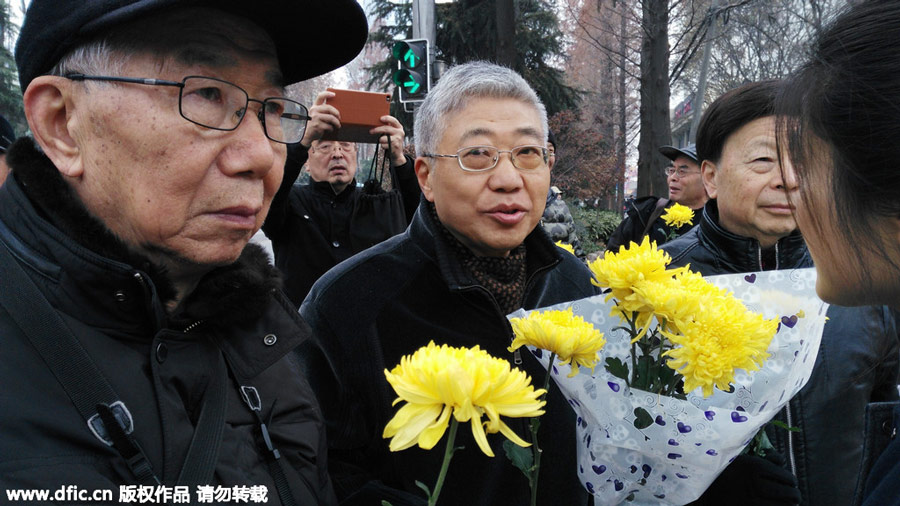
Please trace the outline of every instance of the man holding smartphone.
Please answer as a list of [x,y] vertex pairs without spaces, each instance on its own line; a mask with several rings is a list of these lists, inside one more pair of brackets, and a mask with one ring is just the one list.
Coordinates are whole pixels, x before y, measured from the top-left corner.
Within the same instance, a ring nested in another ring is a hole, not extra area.
[[[318,95],[310,112],[310,118],[303,140],[289,150],[284,178],[263,229],[273,243],[276,265],[283,272],[285,293],[298,308],[314,282],[333,266],[361,251],[405,230],[419,202],[420,189],[415,177],[412,160],[403,154],[405,132],[399,121],[388,114],[380,118],[382,124],[371,129],[370,134],[379,136],[379,147],[389,153],[396,178],[392,184],[401,191],[402,209],[381,205],[390,196],[386,193],[369,198],[356,184],[358,165],[356,143],[322,139],[329,133],[341,129],[341,112],[326,102],[336,96],[332,91],[324,91]],[[305,163],[311,179],[307,185],[293,185]]]

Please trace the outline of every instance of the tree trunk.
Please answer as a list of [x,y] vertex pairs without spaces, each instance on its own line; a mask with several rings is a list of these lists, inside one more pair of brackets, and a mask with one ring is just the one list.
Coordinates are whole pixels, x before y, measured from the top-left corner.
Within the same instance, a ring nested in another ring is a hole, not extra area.
[[641,99],[640,112],[640,136],[638,148],[638,196],[655,195],[664,197],[667,193],[666,181],[662,169],[667,165],[667,159],[659,153],[658,148],[671,142],[669,107],[670,93],[668,79],[669,74],[668,57],[668,0],[643,0],[642,11],[642,32],[640,94]]
[[[616,137],[616,110],[617,92],[615,84],[617,79],[616,70],[617,64],[610,55],[599,62],[600,68],[600,80],[601,86],[598,92],[600,107],[598,111],[599,116],[594,118],[594,122],[598,126],[601,135],[610,152],[614,149]],[[613,10],[607,6],[606,11],[607,15],[602,18],[602,29],[604,33],[615,34],[615,20],[611,15]],[[618,182],[614,188],[607,188],[607,192],[603,200],[603,208],[609,210],[614,210],[617,193]]]
[[515,9],[514,0],[495,0],[497,44],[496,51],[496,62],[501,65],[511,68],[515,68],[517,52],[515,46]]
[[620,16],[619,45],[620,57],[618,81],[618,125],[619,129],[618,133],[616,155],[616,166],[621,178],[620,190],[617,194],[616,206],[613,210],[620,213],[623,208],[624,201],[626,162],[627,120],[627,102],[626,79],[627,51],[626,42],[627,20],[627,6],[623,0],[620,2]]

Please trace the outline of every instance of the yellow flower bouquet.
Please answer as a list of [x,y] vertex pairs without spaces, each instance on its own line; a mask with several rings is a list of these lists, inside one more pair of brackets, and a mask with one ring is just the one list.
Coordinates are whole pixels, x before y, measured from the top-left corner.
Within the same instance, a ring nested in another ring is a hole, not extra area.
[[[551,366],[552,376],[577,414],[579,462],[577,472],[586,489],[596,497],[599,505],[632,501],[642,504],[685,504],[697,498],[754,436],[807,381],[815,360],[828,306],[815,296],[815,269],[761,272],[705,277],[684,268],[668,269],[669,256],[647,240],[591,263],[596,284],[605,290],[602,295],[528,312],[519,311],[509,316],[518,340],[524,342],[545,367]],[[568,363],[549,363],[554,354],[545,352],[532,322],[555,320],[563,311],[582,318],[602,334],[605,342],[597,358],[601,364],[591,369],[579,366],[591,363],[574,353]]]

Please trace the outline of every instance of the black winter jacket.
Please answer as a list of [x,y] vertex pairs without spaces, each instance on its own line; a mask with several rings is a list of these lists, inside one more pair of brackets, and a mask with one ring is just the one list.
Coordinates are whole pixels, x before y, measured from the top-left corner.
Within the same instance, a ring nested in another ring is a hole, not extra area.
[[[884,407],[886,408],[893,404],[893,408],[889,413],[890,417],[880,423],[875,423],[872,432],[874,436],[872,440],[879,440],[887,445],[871,469],[865,491],[863,506],[900,506],[900,438],[898,434],[900,430],[900,403],[892,403],[885,403]],[[878,457],[879,445],[874,444],[873,458]],[[875,435],[875,431],[882,434]]]
[[[291,351],[308,337],[308,329],[279,290],[277,273],[257,246],[248,246],[236,263],[209,272],[182,302],[179,314],[169,315],[163,308],[174,292],[164,273],[130,251],[85,209],[49,160],[37,151],[30,139],[22,139],[8,154],[13,173],[0,190],[0,246],[13,254],[1,257],[19,263],[79,341],[134,417],[134,435],[164,485],[175,485],[210,385],[216,375],[226,390],[225,416],[211,486],[267,486],[268,505],[281,503],[268,467],[267,454],[256,419],[242,399],[236,382],[229,378],[226,361],[258,390],[274,446],[281,452],[293,494],[301,504],[332,504],[336,501],[327,472],[324,426],[318,404]],[[52,489],[74,485],[83,490],[112,490],[118,498],[118,486],[136,482],[119,453],[94,436],[57,379],[6,310],[0,305],[0,471],[0,489],[25,488]],[[196,489],[189,492],[196,502]]]
[[[684,225],[674,230],[660,217],[655,218],[648,229],[647,222],[652,216],[660,200],[665,200],[664,209],[668,209],[676,203],[673,201],[652,196],[635,199],[629,199],[626,203],[627,207],[626,214],[623,220],[608,238],[606,251],[618,252],[620,246],[628,246],[630,242],[641,243],[645,228],[651,241],[655,241],[658,246],[670,240],[670,236],[678,237],[692,229],[693,225]],[[692,223],[696,224],[699,213],[695,211],[695,218]]]
[[[844,307],[831,305],[827,313],[828,317],[816,361],[809,381],[778,416],[789,425],[799,427],[802,431],[793,433],[769,426],[767,431],[776,449],[786,457],[787,465],[797,477],[804,505],[851,505],[861,472],[867,403],[897,400],[898,360],[898,330],[891,311],[885,307]],[[672,256],[672,267],[690,265],[691,270],[706,275],[811,267],[812,262],[799,231],[782,238],[771,248],[763,250],[757,241],[730,233],[719,226],[716,200],[709,200],[698,225],[685,235],[661,247]]]
[[[420,190],[414,173],[412,160],[407,156],[407,163],[393,169],[396,176],[395,187],[399,190],[404,208],[388,214],[385,207],[381,207],[382,215],[374,217],[367,206],[360,206],[361,191],[354,180],[339,194],[334,193],[329,182],[312,182],[302,185],[293,184],[308,156],[308,151],[298,143],[290,149],[283,182],[273,202],[263,230],[272,241],[276,264],[284,278],[284,291],[298,308],[315,281],[336,264],[365,249],[403,231],[414,213],[419,201]],[[382,200],[390,197],[386,194],[382,194]]]
[[[521,353],[519,360],[508,350],[513,330],[492,295],[461,266],[428,211],[424,199],[407,231],[342,263],[317,282],[300,310],[313,329],[314,338],[301,348],[302,363],[310,366],[311,382],[322,404],[327,426],[332,477],[338,496],[348,504],[376,504],[398,492],[407,492],[405,499],[392,499],[392,504],[422,504],[423,493],[414,485],[417,479],[432,488],[441,464],[446,437],[430,452],[414,447],[395,453],[388,451],[388,440],[382,438],[383,429],[397,408],[391,405],[396,397],[383,373],[430,341],[457,347],[479,346],[493,356],[507,359],[526,371],[539,386],[546,372],[529,353]],[[456,443],[466,449],[454,454],[439,502],[450,505],[527,505],[530,490],[524,475],[508,461],[502,448],[503,435],[495,434],[487,436],[496,457],[487,457],[479,450],[469,430],[459,430]],[[576,474],[575,415],[553,382],[546,414],[542,417],[539,436],[543,450],[538,503],[544,505],[583,505],[588,497]],[[594,295],[599,291],[590,283],[590,272],[577,258],[556,247],[538,226],[525,240],[527,271],[524,308],[535,308]],[[527,419],[507,418],[506,423],[522,437],[528,437]]]

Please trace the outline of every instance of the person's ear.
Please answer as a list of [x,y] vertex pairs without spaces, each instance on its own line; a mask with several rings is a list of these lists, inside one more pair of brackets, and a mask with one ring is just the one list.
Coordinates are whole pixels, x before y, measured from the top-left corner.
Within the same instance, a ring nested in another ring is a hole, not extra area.
[[716,178],[718,171],[716,163],[708,160],[704,160],[701,165],[701,176],[707,194],[710,199],[713,199],[717,198],[717,187]]
[[418,182],[425,198],[430,202],[434,202],[433,195],[432,180],[431,180],[433,169],[431,159],[420,157],[416,157],[414,164],[414,168]]
[[64,176],[79,177],[83,172],[79,147],[71,134],[74,121],[73,115],[75,104],[73,98],[73,82],[65,78],[57,76],[38,76],[27,86],[23,99],[26,117],[34,139],[46,155]]

